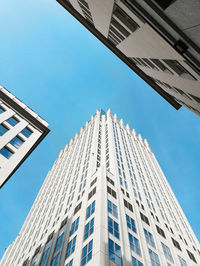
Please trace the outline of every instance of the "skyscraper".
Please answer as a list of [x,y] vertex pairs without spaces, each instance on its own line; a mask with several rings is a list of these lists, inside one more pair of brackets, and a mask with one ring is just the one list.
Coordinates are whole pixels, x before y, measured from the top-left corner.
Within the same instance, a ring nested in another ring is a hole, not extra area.
[[48,123],[36,113],[16,97],[7,90],[4,87],[0,86],[0,188],[2,187],[24,161],[39,144],[45,137],[49,132]]
[[177,109],[184,106],[198,115],[200,115],[200,49],[199,18],[200,2],[196,0],[191,1],[171,0],[75,0],[56,0],[102,42],[111,50],[156,91],[171,104]]
[[59,154],[52,168],[49,172],[17,238],[7,249],[1,261],[0,266],[26,265],[64,265],[71,266],[86,265],[90,266],[119,265],[129,266],[154,265],[163,265],[167,266],[174,265],[188,266],[200,264],[200,253],[199,244],[160,167],[147,141],[142,139],[141,135],[137,136],[135,131],[124,125],[122,120],[118,121],[116,115],[112,116],[109,109],[107,113],[101,110],[96,112],[80,131]]

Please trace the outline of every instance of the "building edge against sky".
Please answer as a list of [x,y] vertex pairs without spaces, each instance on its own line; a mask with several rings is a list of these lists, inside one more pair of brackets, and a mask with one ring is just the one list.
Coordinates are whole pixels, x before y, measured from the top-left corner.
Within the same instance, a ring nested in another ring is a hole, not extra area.
[[97,0],[56,0],[102,42],[145,81],[173,106],[177,109],[183,106],[200,116],[200,43],[199,32],[200,26],[199,16],[200,4],[198,0],[189,1],[187,0],[178,0],[174,1],[170,0],[133,0],[103,0],[100,2]]
[[131,131],[128,125],[124,125],[123,120],[118,121],[116,113],[113,117],[109,109],[106,113],[102,110],[96,112],[80,131],[60,152],[52,168],[48,173],[22,228],[16,239],[7,249],[0,263],[1,266],[18,265],[26,266],[31,265],[89,265],[111,266],[118,265],[156,265],[189,265],[200,265],[200,250],[199,243],[189,224],[156,159],[146,139],[142,139],[141,135],[136,135],[135,130]]
[[31,109],[12,94],[7,90],[4,87],[0,86],[0,188],[2,187],[26,159],[45,137],[49,132],[48,123]]

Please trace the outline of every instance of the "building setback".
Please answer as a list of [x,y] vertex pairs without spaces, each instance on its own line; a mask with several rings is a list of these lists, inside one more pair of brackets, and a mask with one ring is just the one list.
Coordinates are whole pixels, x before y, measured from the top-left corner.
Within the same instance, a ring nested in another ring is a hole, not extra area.
[[77,19],[100,40],[120,58],[145,81],[172,105],[178,110],[182,105],[198,115],[200,115],[200,19],[199,15],[200,9],[200,2],[196,0],[191,1],[187,0],[121,0],[56,0]]
[[163,266],[178,265],[185,266],[200,265],[200,255],[199,244],[158,163],[147,141],[142,139],[141,135],[137,136],[135,131],[124,125],[122,120],[118,121],[116,115],[112,116],[109,109],[107,113],[100,111],[96,112],[80,131],[60,153],[52,168],[49,172],[17,238],[7,249],[0,263],[1,266],[30,265],[59,265],[76,266],[81,265],[95,266],[113,265],[134,266],[150,265]]
[[32,110],[2,86],[0,86],[0,188],[4,185],[13,174],[24,161],[39,144],[49,132],[48,123]]

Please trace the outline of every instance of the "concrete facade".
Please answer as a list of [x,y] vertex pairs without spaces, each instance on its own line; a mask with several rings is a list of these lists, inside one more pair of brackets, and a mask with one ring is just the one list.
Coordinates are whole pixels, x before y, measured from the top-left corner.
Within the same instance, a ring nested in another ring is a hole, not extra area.
[[191,1],[187,0],[166,1],[136,0],[71,0],[56,0],[73,15],[132,69],[163,97],[178,110],[182,105],[200,116],[200,49],[199,44],[200,40],[199,36],[200,27],[199,20],[200,4],[198,0]]
[[158,265],[167,266],[178,265],[187,266],[200,265],[200,249],[199,244],[160,167],[146,139],[142,139],[141,135],[136,135],[135,130],[131,131],[128,125],[125,126],[122,120],[118,121],[116,115],[112,116],[109,109],[107,113],[101,110],[96,112],[80,131],[60,152],[53,166],[47,175],[35,201],[17,238],[7,249],[0,263],[1,266],[29,265],[33,266],[52,265],[82,266],[86,264],[90,266],[113,266],[120,265],[127,266]]
[[0,86],[0,188],[4,185],[17,169],[36,147],[49,132],[48,123],[32,110],[12,94],[4,88],[5,87]]

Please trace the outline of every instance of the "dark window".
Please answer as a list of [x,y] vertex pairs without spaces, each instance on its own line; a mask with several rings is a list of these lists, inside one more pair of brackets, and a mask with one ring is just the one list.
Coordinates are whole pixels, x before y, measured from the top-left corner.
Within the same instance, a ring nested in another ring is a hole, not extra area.
[[9,129],[5,126],[1,124],[0,125],[0,136],[4,135]]
[[61,230],[62,226],[63,228],[66,223],[67,223],[68,217],[66,217],[62,222],[60,228]]
[[151,59],[152,62],[159,68],[163,71],[170,74],[173,74],[160,60],[156,59]]
[[53,238],[54,232],[54,231],[48,236],[47,240],[46,244],[47,243]]
[[188,50],[188,46],[181,40],[179,40],[174,44],[174,48],[180,53],[183,54]]
[[36,248],[34,255],[35,256],[40,252],[41,246],[40,244],[40,246]]
[[128,37],[130,34],[118,21],[113,18],[111,24],[112,25],[123,35],[126,37]]
[[115,198],[117,198],[116,194],[117,193],[113,190],[108,186],[107,187],[107,192]]
[[17,136],[11,140],[10,143],[11,144],[16,148],[18,149],[24,142],[25,141],[21,139],[21,138]]
[[157,232],[162,236],[165,238],[166,238],[164,231],[159,227],[156,225]]
[[74,212],[74,216],[81,208],[82,202],[81,202],[75,207]]
[[27,259],[23,262],[22,266],[27,266],[29,261],[29,259]]
[[29,129],[27,127],[25,128],[20,132],[24,135],[24,136],[28,138],[33,132]]
[[180,250],[181,250],[181,248],[179,244],[175,239],[171,238],[174,245],[174,246]]
[[0,108],[0,114],[4,112],[6,111],[1,107]]
[[133,208],[131,204],[124,199],[124,203],[125,207],[129,209],[132,213],[133,212]]
[[107,181],[113,185],[114,187],[114,181],[112,180],[108,177],[107,176]]
[[154,0],[161,8],[165,10],[165,9],[171,5],[172,3],[176,1],[177,0]]
[[184,78],[195,80],[197,79],[185,69],[178,61],[174,60],[166,60],[164,59],[163,61],[180,76]]
[[158,70],[158,69],[150,60],[146,58],[141,58],[146,62],[147,66],[148,64],[150,68]]
[[91,187],[96,183],[97,179],[97,177],[91,182],[90,187]]
[[199,103],[200,103],[200,98],[191,94],[189,94],[191,97]]
[[4,147],[0,150],[0,154],[1,154],[8,159],[12,156],[14,152],[9,149],[10,148]]
[[147,224],[150,225],[149,222],[148,218],[142,213],[140,211],[140,215],[142,220],[143,221]]
[[140,26],[125,12],[117,5],[114,6],[113,14],[128,28],[133,32]]
[[196,264],[197,262],[194,256],[191,252],[187,250],[187,252],[191,260],[193,260]]
[[18,122],[19,124],[19,120],[13,117],[9,118],[6,122],[8,122],[10,125],[15,126]]
[[88,201],[96,192],[96,186],[88,195]]

